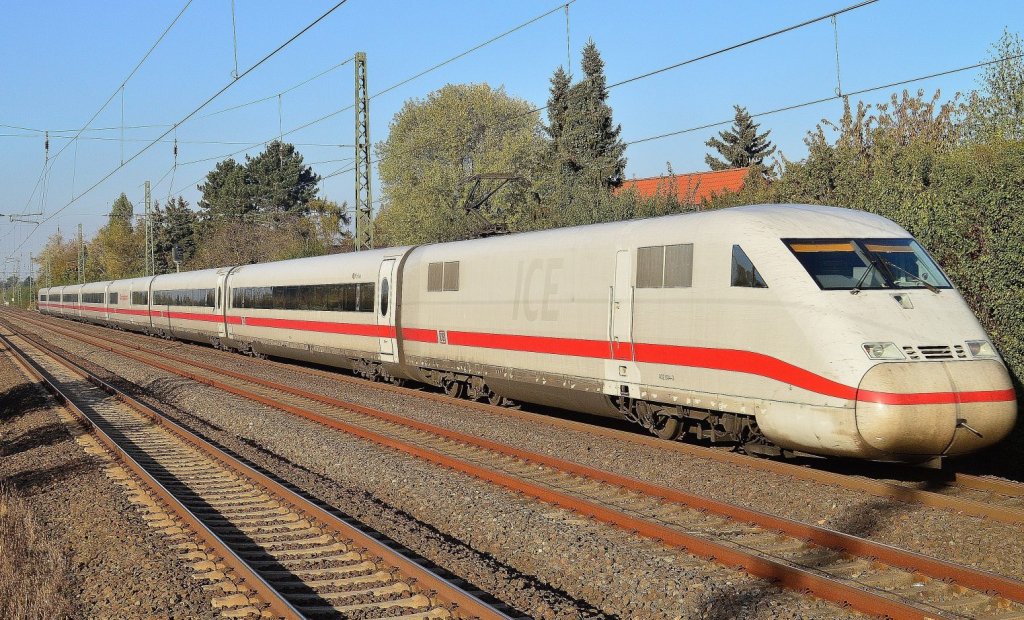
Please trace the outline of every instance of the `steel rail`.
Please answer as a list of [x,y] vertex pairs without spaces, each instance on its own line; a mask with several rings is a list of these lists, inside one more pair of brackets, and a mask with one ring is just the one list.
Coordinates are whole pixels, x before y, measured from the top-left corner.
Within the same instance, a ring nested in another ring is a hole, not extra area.
[[1001,480],[997,480],[969,474],[959,473],[954,474],[954,482],[964,488],[980,491],[1005,495],[1011,497],[1024,497],[1024,484],[1017,482]]
[[241,462],[177,424],[156,410],[127,394],[69,358],[70,354],[64,354],[30,336],[22,335],[57,361],[184,441],[225,466],[244,476],[293,507],[298,512],[325,525],[331,531],[351,540],[371,554],[376,555],[408,577],[415,580],[425,590],[434,592],[439,599],[462,614],[483,620],[512,620],[509,616],[482,601],[478,598],[391,549],[384,544],[264,474]]
[[[894,567],[917,572],[939,580],[950,580],[970,589],[992,592],[1009,599],[1024,603],[1024,582],[915,553],[840,532],[666,487],[466,434],[298,388],[162,352],[165,357],[178,362],[289,394],[465,444],[616,486],[783,533],[825,547],[863,557],[872,557]],[[175,374],[280,409],[287,405],[285,410],[329,427],[334,418],[276,401],[203,375],[122,352],[110,351]]]
[[[842,474],[675,441],[667,441],[652,437],[536,413],[526,412],[468,400],[454,400],[448,396],[387,384],[373,383],[373,388],[431,401],[451,404],[455,402],[458,406],[573,431],[609,438],[659,450],[664,450],[789,477],[866,493],[876,497],[934,508],[948,510],[1010,524],[1024,523],[1024,509],[998,505],[867,478]],[[353,385],[368,386],[367,381],[311,368],[269,360],[260,360],[266,364]],[[116,340],[95,334],[87,336],[76,334],[75,338],[92,338],[124,346]],[[192,364],[196,362],[161,351],[161,356]],[[63,330],[40,320],[37,324],[59,332]],[[93,345],[117,353],[112,349],[92,342]],[[958,480],[967,479],[958,474]]]
[[42,384],[73,416],[103,444],[107,450],[128,467],[160,502],[169,507],[174,514],[185,522],[202,541],[217,553],[226,564],[241,577],[242,582],[253,590],[275,616],[288,619],[305,619],[304,615],[296,609],[274,588],[257,573],[214,532],[161,483],[140,464],[62,390],[58,381],[40,365],[29,357],[5,335],[0,334],[0,339],[31,377]]
[[[101,347],[117,354],[304,418],[317,423],[567,509],[715,560],[794,589],[808,589],[820,598],[850,605],[864,612],[896,618],[935,618],[944,616],[818,574],[811,571],[698,537],[572,496],[484,467],[428,449],[412,445],[307,409],[279,401],[194,373],[133,354]],[[1024,584],[998,576],[900,550],[866,540],[635,480],[469,436],[423,423],[409,421],[383,412],[196,362],[161,352],[161,356],[218,373],[309,398],[426,432],[433,433],[581,476],[586,476],[703,510],[713,511],[729,518],[784,532],[820,545],[859,555],[892,558],[891,566],[932,574],[938,579],[949,579],[953,574],[970,589],[998,591],[1001,596],[1024,601]]]

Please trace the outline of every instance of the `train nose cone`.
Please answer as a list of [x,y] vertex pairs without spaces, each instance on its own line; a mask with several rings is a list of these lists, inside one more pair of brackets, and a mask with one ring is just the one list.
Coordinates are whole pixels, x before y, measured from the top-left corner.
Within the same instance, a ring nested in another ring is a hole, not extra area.
[[892,457],[953,455],[969,453],[997,442],[1009,433],[1016,421],[1016,401],[1009,375],[1003,364],[996,360],[942,361],[885,363],[872,367],[863,378],[857,391],[856,420],[859,434],[868,445]]

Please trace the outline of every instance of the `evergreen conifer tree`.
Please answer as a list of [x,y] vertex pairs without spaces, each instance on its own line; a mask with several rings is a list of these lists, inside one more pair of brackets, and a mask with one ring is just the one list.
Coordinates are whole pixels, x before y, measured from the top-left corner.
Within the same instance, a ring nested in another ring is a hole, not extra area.
[[[594,41],[589,41],[583,51],[582,64],[584,79],[566,90],[564,111],[556,110],[551,121],[560,123],[560,132],[552,135],[557,155],[556,170],[573,175],[577,178],[564,180],[570,183],[577,179],[584,181],[586,185],[597,186],[608,189],[622,184],[626,160],[624,156],[625,147],[620,138],[621,126],[613,124],[611,107],[607,104],[608,94],[604,72],[604,65]],[[552,100],[558,103],[568,78],[560,68],[552,79]]]
[[759,124],[755,123],[745,108],[734,104],[735,114],[733,126],[725,131],[719,132],[719,137],[712,137],[705,144],[717,150],[724,160],[709,154],[705,158],[707,165],[713,170],[750,167],[765,168],[763,161],[775,152],[776,148],[767,138],[771,130],[758,134]]
[[568,96],[570,85],[570,77],[566,72],[560,65],[551,78],[550,95],[547,104],[547,112],[549,123],[544,129],[552,141],[552,147],[557,150],[563,133],[566,115],[568,108]]

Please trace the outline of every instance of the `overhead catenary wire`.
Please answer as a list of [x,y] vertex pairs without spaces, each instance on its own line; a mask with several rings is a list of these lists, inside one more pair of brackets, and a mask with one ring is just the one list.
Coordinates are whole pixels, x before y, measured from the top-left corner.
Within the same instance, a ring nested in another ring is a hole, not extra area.
[[[193,0],[186,0],[185,4],[171,22],[164,30],[135,66],[123,80],[119,86],[115,89],[104,103],[93,115],[82,128],[76,131],[75,136],[72,141],[76,140],[81,134],[102,112],[120,92],[123,97],[123,89],[145,62],[170,31],[174,27],[191,4]],[[54,156],[52,159],[56,160],[71,142],[64,145]],[[124,130],[123,115],[121,129]]]
[[[869,93],[954,74],[1013,60],[1024,58],[1024,53],[1000,58],[897,81],[838,94],[750,114],[752,118],[766,116]],[[648,142],[716,127],[734,122],[734,117],[725,120],[665,133],[650,136],[625,142],[626,146]]]
[[[45,223],[65,210],[83,196],[89,193],[115,174],[126,165],[132,162],[172,132],[176,128],[190,119],[235,84],[288,46],[293,42],[325,19],[349,0],[339,0],[318,17],[273,50],[269,52],[234,79],[228,83],[204,101],[156,139],[145,146],[120,165],[110,171],[81,194],[70,201],[39,223]],[[31,231],[12,253],[16,253],[28,240],[32,236]]]
[[[518,24],[474,46],[454,55],[410,76],[396,82],[369,96],[369,100],[383,95],[441,68],[455,61],[504,38],[557,12],[574,4],[577,0],[570,0],[547,11]],[[282,139],[287,136],[325,121],[347,111],[354,109],[355,105],[351,104],[340,108],[279,134],[275,139]],[[232,157],[246,151],[268,143],[275,138],[270,138],[261,142],[251,143],[249,147],[222,156],[219,158]],[[250,103],[251,104],[272,99],[277,95],[273,95]],[[207,161],[218,158],[212,157],[191,162]],[[338,66],[351,62],[351,58]],[[336,66],[323,72],[332,71]]]

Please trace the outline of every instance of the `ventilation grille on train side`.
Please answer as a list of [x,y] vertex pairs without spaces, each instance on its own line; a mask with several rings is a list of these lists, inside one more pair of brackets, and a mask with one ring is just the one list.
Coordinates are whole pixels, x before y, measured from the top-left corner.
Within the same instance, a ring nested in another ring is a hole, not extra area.
[[921,359],[930,360],[966,359],[967,355],[962,345],[955,345],[951,347],[947,345],[921,345],[916,347],[912,346],[904,346],[903,350],[908,359],[915,360]]

